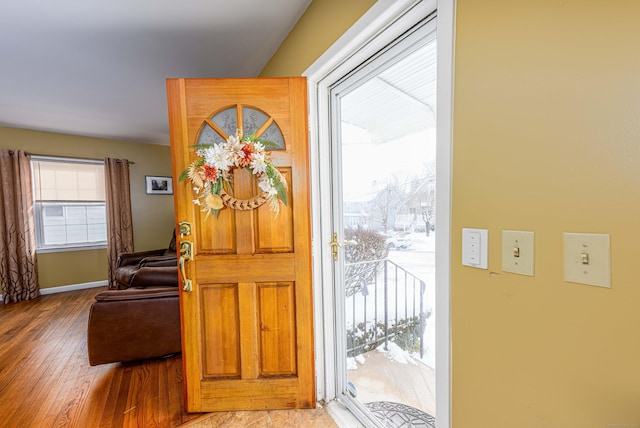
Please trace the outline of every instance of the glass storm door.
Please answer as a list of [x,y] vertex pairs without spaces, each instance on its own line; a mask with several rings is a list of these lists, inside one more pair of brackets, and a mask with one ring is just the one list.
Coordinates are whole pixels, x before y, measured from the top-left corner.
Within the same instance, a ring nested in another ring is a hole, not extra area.
[[331,89],[333,193],[335,268],[335,289],[337,313],[338,383],[342,388],[342,398],[353,413],[373,424],[385,426],[430,426],[435,416],[435,244],[436,229],[435,208],[436,45],[435,19],[427,20],[348,75]]

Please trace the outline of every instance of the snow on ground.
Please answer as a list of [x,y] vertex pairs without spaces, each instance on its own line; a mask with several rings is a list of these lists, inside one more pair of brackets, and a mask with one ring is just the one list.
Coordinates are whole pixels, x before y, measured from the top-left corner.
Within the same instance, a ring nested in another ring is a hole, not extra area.
[[351,357],[348,357],[347,360],[347,370],[357,370],[358,367],[357,366],[355,358]]
[[[431,414],[435,414],[435,273],[435,233],[428,237],[423,233],[406,235],[413,243],[408,249],[389,251],[389,259],[420,279],[425,282],[424,309],[431,308],[432,314],[427,320],[424,335],[424,357],[420,358],[420,354],[402,350],[395,342],[388,342],[388,350],[384,351],[383,345],[372,351],[347,359],[348,378],[357,390],[358,398],[361,402],[380,401],[395,401],[413,406]],[[383,280],[379,278],[378,287],[370,284],[367,297],[360,292],[346,300],[345,314],[348,328],[366,320],[368,327],[384,319],[384,299],[373,300],[377,290],[378,297],[383,296]],[[400,286],[397,295],[395,290],[389,294],[389,305],[387,313],[391,322],[395,319],[396,311],[402,319],[404,314],[404,296],[414,294]],[[389,274],[389,282],[395,282],[396,274]],[[402,306],[396,309],[395,301],[403,302]],[[415,302],[408,307],[417,306]]]
[[385,344],[382,344],[376,348],[380,352],[386,354],[387,358],[393,361],[403,364],[407,364],[409,363],[416,364],[416,363],[408,352],[404,350],[392,341],[387,343],[387,348],[385,351]]
[[348,357],[347,360],[347,370],[357,370],[358,368],[358,364],[363,365],[365,364],[366,360],[363,354],[360,354],[355,357]]
[[412,244],[409,250],[426,251],[431,252],[435,252],[435,232],[431,232],[427,238],[426,233],[413,233],[405,235],[404,237],[410,240]]
[[[436,234],[433,230],[427,238],[425,232],[417,233],[412,233],[405,236],[412,242],[411,247],[403,251],[393,251],[389,253],[389,258],[405,268],[413,274],[425,281],[426,287],[425,300],[426,298],[426,305],[432,309],[432,313],[427,322],[424,337],[424,356],[420,361],[435,369],[435,313],[436,309],[435,304],[435,250]],[[420,358],[417,354],[415,358]]]
[[[424,312],[431,311],[431,315],[427,320],[424,336],[424,356],[421,361],[435,369],[435,233],[431,232],[428,238],[425,233],[413,233],[405,236],[413,243],[410,248],[403,250],[393,250],[389,252],[389,259],[425,282],[426,288],[424,295]],[[382,297],[384,293],[384,282],[381,273],[377,285],[369,284],[365,297],[360,293],[346,299],[346,320],[348,329],[365,321],[367,322],[367,329],[384,319],[385,303]],[[396,294],[395,289],[390,294],[386,311],[391,321],[396,320],[396,309],[398,318],[405,318],[419,313],[419,300],[409,305],[409,310],[406,314],[404,302],[405,294],[413,294],[411,287],[405,291],[402,281],[404,274],[400,275],[401,286]],[[394,284],[395,276],[391,268],[389,275],[389,282]],[[396,301],[402,304],[396,308]],[[375,299],[374,293],[381,297]]]

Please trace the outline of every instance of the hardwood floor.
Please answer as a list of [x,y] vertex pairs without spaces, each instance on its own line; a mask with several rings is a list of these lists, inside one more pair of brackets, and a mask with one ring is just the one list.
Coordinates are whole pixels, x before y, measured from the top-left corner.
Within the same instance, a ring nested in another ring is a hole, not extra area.
[[93,367],[88,364],[86,337],[88,312],[96,294],[105,288],[94,288],[85,290],[45,295],[36,300],[0,306],[0,426],[27,427],[172,427],[201,418],[202,414],[190,414],[183,411],[181,355],[141,362],[109,364]]

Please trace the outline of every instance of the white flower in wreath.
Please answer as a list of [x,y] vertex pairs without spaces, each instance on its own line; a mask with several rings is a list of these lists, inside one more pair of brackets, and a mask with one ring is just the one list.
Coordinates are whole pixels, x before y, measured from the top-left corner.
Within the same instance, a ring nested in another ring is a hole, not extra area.
[[226,149],[223,144],[218,144],[206,148],[202,150],[202,155],[204,158],[206,163],[216,168],[221,171],[227,171],[233,164],[233,158]]
[[237,134],[236,136],[230,136],[227,141],[223,145],[223,149],[229,156],[231,164],[236,167],[240,166],[239,160],[245,158],[245,154],[242,149],[244,144]]
[[269,176],[263,175],[260,179],[258,184],[262,191],[266,192],[270,197],[275,196],[278,194],[277,189],[274,187],[273,180],[268,177]]
[[251,163],[251,168],[254,175],[266,174],[266,166],[267,168],[266,158],[264,152],[259,152],[253,155],[253,159]]

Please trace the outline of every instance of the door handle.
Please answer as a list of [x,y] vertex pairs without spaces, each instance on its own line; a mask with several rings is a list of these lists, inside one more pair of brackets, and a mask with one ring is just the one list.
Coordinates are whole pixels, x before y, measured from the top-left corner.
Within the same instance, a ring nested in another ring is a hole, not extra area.
[[[336,232],[334,232],[333,235],[333,239],[329,244],[332,248],[332,253],[334,260],[334,261],[338,261],[338,250],[341,245],[338,240],[338,236]],[[343,244],[342,245],[345,246],[352,245],[356,245],[359,243],[355,240],[345,240]]]
[[182,241],[180,244],[180,255],[185,258],[185,261],[190,261],[193,257],[193,245],[191,241]]
[[192,281],[186,277],[185,268],[185,262],[192,260],[193,256],[193,246],[192,242],[188,241],[182,241],[180,245],[180,250],[179,267],[181,274],[183,282],[183,290],[186,292],[190,292],[193,290]]
[[334,232],[333,235],[333,240],[328,244],[332,247],[331,251],[333,256],[334,261],[338,261],[338,249],[340,245],[338,241],[338,237],[336,232]]

